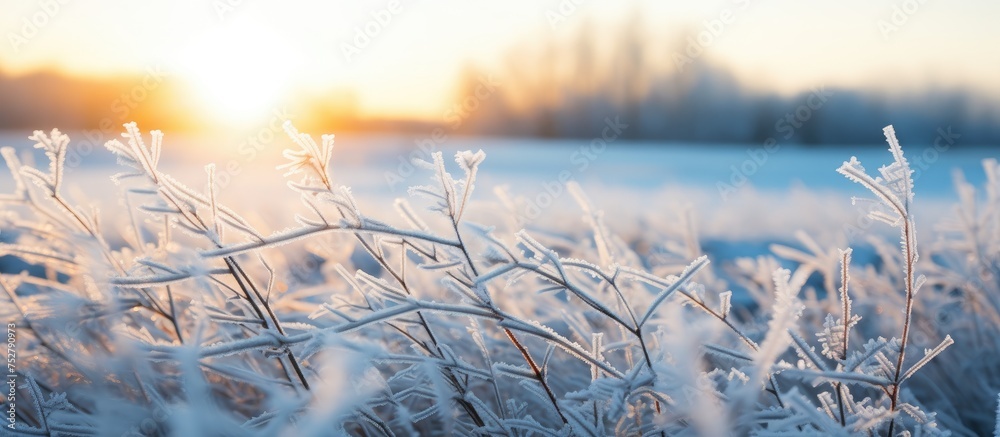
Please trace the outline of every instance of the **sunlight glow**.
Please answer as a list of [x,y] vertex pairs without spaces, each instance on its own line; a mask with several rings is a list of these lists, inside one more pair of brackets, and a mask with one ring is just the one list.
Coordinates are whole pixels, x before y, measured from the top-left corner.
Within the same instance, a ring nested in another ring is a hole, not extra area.
[[194,39],[202,43],[187,47],[181,58],[181,70],[209,114],[221,121],[235,124],[249,122],[262,116],[273,110],[280,97],[288,93],[290,85],[294,83],[296,65],[301,59],[292,51],[293,45],[283,43],[279,35],[264,27],[240,23],[210,31],[205,37]]

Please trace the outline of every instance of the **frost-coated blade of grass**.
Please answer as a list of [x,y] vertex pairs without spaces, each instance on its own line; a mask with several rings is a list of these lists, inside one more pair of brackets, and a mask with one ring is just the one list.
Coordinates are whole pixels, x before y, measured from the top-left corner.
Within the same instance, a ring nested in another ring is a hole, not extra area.
[[[643,326],[655,313],[658,306],[678,289],[683,286],[700,270],[708,264],[708,258],[703,256],[692,263],[676,278],[659,292],[649,307],[640,319],[639,323],[639,327]],[[658,284],[664,284],[657,277]],[[643,278],[648,278],[648,275],[642,275]]]

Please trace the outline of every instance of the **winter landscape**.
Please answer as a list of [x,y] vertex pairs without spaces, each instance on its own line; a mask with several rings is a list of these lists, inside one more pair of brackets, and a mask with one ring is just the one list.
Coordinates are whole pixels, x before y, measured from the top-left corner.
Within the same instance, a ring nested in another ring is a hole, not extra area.
[[[390,435],[565,436],[1000,435],[1000,93],[994,77],[1000,66],[983,47],[1000,39],[987,19],[997,7],[916,2],[801,6],[794,2],[718,1],[697,5],[569,0],[504,4],[396,1],[334,6],[315,3],[277,6],[230,0],[143,5],[107,0],[105,13],[54,0],[0,3],[8,42],[0,57],[0,319],[8,329],[2,435],[79,436],[289,436]],[[936,43],[951,49],[948,69],[934,68]],[[80,36],[99,25],[132,37]],[[166,42],[159,35],[181,26],[197,29]]]

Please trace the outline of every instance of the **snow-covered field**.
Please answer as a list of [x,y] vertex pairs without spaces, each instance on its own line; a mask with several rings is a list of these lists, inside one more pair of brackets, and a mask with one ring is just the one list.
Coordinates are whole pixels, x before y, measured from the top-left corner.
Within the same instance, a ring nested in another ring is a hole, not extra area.
[[[387,208],[395,197],[408,197],[409,186],[425,184],[427,175],[410,165],[411,158],[428,159],[435,150],[449,156],[460,150],[484,150],[488,155],[478,177],[482,187],[505,187],[511,196],[521,198],[514,212],[526,221],[539,223],[574,219],[578,214],[565,186],[566,176],[581,185],[617,231],[641,239],[650,225],[662,231],[676,227],[683,218],[692,221],[705,252],[720,264],[740,257],[768,255],[770,243],[800,245],[794,231],[805,231],[824,244],[868,246],[863,240],[867,233],[888,233],[886,229],[871,227],[866,218],[868,205],[853,206],[850,198],[864,194],[834,170],[853,155],[863,162],[884,162],[884,146],[831,146],[814,149],[790,144],[768,154],[760,144],[690,144],[617,141],[602,150],[586,140],[550,140],[484,137],[455,137],[435,143],[430,136],[338,135],[331,166],[335,182],[351,187],[363,205],[376,211]],[[234,206],[255,204],[263,193],[277,204],[261,211],[250,206],[250,219],[275,229],[294,224],[281,204],[287,198],[292,206],[299,203],[285,188],[281,172],[273,170],[290,141],[282,136],[254,147],[237,138],[203,138],[168,134],[161,168],[194,187],[203,184],[205,164],[217,163],[220,183],[219,196]],[[950,214],[957,198],[953,179],[958,171],[973,185],[981,185],[985,178],[981,161],[1000,156],[1000,147],[947,147],[941,153],[930,142],[908,146],[914,155],[917,227],[929,233],[935,225]],[[107,208],[118,204],[121,190],[108,179],[117,170],[111,153],[101,148],[80,157],[80,165],[66,171],[78,184],[68,187],[70,194]],[[13,146],[25,154],[31,150],[28,132],[0,132],[0,146]],[[474,198],[475,202],[499,204],[500,200],[492,190],[483,190]],[[34,158],[44,163],[44,153],[35,149]],[[3,174],[1,187],[9,187],[10,178]]]
[[[995,160],[998,148],[903,143],[908,163],[880,147],[764,150],[761,145],[650,144],[621,141],[599,148],[592,142],[458,137],[422,150],[409,137],[343,135],[335,139],[278,138],[255,149],[227,139],[167,137],[162,147],[145,131],[140,145],[134,132],[115,148],[124,168],[104,149],[77,156],[79,145],[54,136],[32,156],[38,170],[20,169],[24,187],[5,174],[0,187],[6,194],[2,237],[3,317],[17,321],[17,412],[12,418],[23,432],[69,435],[295,435],[440,433],[530,435],[762,434],[939,433],[974,434],[992,430],[1000,381],[993,366],[1000,358],[1000,182]],[[26,153],[34,141],[3,133],[0,143]],[[117,185],[107,178],[131,166],[138,175]],[[884,163],[882,179],[866,179],[855,155],[873,176]],[[953,194],[956,169],[968,179]],[[854,205],[851,196],[880,198]]]
[[[884,146],[827,146],[816,149],[790,144],[768,154],[761,144],[693,144],[616,141],[601,151],[586,140],[551,140],[483,137],[452,137],[438,144],[425,137],[350,134],[338,136],[331,166],[337,183],[347,185],[376,207],[395,197],[406,197],[408,187],[425,183],[426,176],[407,163],[412,158],[430,159],[430,152],[441,151],[447,157],[460,150],[484,150],[488,157],[480,172],[480,181],[487,187],[508,186],[511,195],[525,197],[518,213],[528,218],[554,216],[573,204],[559,179],[565,175],[580,184],[607,213],[607,219],[625,227],[639,219],[668,221],[682,209],[691,209],[703,238],[747,241],[788,238],[790,228],[821,232],[856,219],[858,208],[853,208],[849,199],[859,191],[834,170],[853,155],[863,162],[884,162]],[[255,203],[261,190],[279,190],[284,180],[273,167],[281,162],[280,152],[291,143],[282,136],[254,148],[238,138],[202,138],[167,134],[162,168],[194,186],[204,177],[203,165],[214,162],[219,166],[221,196]],[[916,212],[923,222],[937,222],[955,201],[954,177],[957,170],[974,186],[984,182],[982,160],[1000,156],[1000,147],[955,145],[939,153],[929,142],[907,146],[915,170]],[[80,167],[70,166],[68,174],[80,182],[74,189],[80,197],[117,199],[114,185],[107,180],[116,163],[110,153],[100,148],[80,158]],[[31,148],[30,132],[1,132],[0,146],[13,146],[23,154]],[[492,191],[478,194],[476,201],[495,201]],[[33,157],[41,162],[45,155],[36,150]],[[11,180],[5,174],[0,180],[7,187]],[[83,136],[69,133],[74,140]]]

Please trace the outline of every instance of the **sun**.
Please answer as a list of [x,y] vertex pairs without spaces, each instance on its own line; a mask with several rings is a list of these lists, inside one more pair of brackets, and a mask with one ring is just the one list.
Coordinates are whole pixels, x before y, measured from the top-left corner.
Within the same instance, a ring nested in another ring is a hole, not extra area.
[[279,34],[262,27],[237,23],[224,27],[215,29],[195,39],[182,53],[181,65],[184,76],[195,92],[205,114],[218,121],[233,124],[245,124],[260,118],[275,110],[280,98],[289,91],[294,79],[298,61],[289,44],[283,44]]

